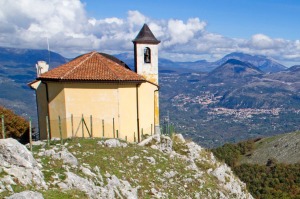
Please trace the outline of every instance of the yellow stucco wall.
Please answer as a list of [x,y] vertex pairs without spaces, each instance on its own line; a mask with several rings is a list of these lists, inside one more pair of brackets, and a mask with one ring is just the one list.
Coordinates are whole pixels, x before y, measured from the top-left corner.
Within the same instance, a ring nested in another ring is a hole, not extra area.
[[139,90],[139,104],[140,130],[141,135],[143,130],[143,135],[147,134],[149,135],[154,134],[155,119],[154,117],[155,105],[154,101],[155,97],[155,93],[154,91],[158,88],[154,85],[149,83],[145,83],[140,85]]
[[46,91],[46,86],[39,81],[36,81],[32,87],[37,90],[36,91],[37,104],[38,116],[39,114],[38,121],[39,125],[40,139],[47,139],[46,119],[46,117],[48,114],[48,107]]
[[[119,97],[120,101],[119,108],[119,113],[120,123],[119,121],[120,136],[124,139],[126,135],[128,141],[132,142],[135,140],[137,141],[137,100],[136,85],[134,85],[134,87],[124,85],[120,87],[119,92]],[[135,135],[135,139],[134,138]]]
[[[114,84],[92,83],[77,83],[55,82],[48,82],[49,104],[51,137],[60,137],[59,128],[59,122],[58,118],[60,115],[61,123],[61,131],[64,138],[75,136],[80,137],[88,137],[92,133],[92,137],[103,137],[103,128],[105,138],[110,138],[117,137],[118,131],[118,137],[123,139],[127,138],[128,141],[133,142],[134,140],[138,141],[138,131],[141,137],[142,132],[149,135],[154,133],[154,105],[155,91],[158,87],[149,83],[143,83],[137,88],[136,84]],[[139,123],[140,130],[137,129],[137,95],[139,103]],[[46,129],[46,122],[39,122],[40,129]],[[38,97],[38,103],[45,102],[44,97]],[[45,117],[45,113],[41,114],[39,112],[39,117]],[[83,116],[85,123],[82,127],[82,116]]]
[[61,120],[62,137],[67,137],[67,132],[65,131],[66,127],[66,123],[64,121],[66,118],[66,107],[64,106],[65,102],[64,84],[56,82],[55,83],[51,82],[47,83],[48,87],[48,92],[49,102],[48,106],[49,108],[49,119],[50,125],[51,137],[60,137],[59,128],[59,116]]

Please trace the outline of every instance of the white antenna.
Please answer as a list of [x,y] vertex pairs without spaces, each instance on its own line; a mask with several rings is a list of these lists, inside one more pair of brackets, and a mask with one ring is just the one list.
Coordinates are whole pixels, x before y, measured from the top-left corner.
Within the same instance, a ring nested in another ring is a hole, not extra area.
[[48,63],[50,66],[50,54],[49,41],[47,36],[47,40],[48,54]]

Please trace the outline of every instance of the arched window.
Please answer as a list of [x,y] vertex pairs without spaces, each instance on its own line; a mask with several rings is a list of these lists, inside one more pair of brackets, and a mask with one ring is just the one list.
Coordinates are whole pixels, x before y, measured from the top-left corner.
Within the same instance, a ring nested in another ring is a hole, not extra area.
[[144,63],[151,63],[151,52],[150,48],[146,47],[144,50]]

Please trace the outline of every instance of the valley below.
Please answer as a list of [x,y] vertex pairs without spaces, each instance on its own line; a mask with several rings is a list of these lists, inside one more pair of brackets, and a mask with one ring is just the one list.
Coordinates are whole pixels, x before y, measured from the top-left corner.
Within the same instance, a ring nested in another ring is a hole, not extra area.
[[[236,142],[247,139],[269,136],[299,130],[300,119],[299,115],[300,101],[300,66],[295,66],[288,68],[267,57],[251,55],[240,53],[232,53],[214,62],[208,62],[204,60],[193,62],[175,62],[165,59],[159,59],[160,111],[160,120],[162,129],[169,123],[177,133],[181,133],[199,144],[208,148],[214,148],[228,142]],[[36,79],[36,71],[35,64],[40,60],[49,60],[48,52],[44,50],[1,48],[0,59],[0,105],[10,109],[27,119],[31,118],[34,126],[37,130],[37,112],[34,91],[29,88],[27,84]],[[50,52],[50,69],[70,60],[54,52]],[[133,54],[120,54],[115,56],[124,62],[133,69]]]

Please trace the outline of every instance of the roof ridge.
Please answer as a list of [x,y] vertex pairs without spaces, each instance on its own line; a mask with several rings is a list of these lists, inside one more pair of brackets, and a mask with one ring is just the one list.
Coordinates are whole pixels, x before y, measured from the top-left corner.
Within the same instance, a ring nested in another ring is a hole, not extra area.
[[96,51],[92,51],[91,55],[89,56],[79,63],[69,71],[59,78],[62,79],[71,73],[76,69],[82,64],[90,58],[96,53],[98,53]]

